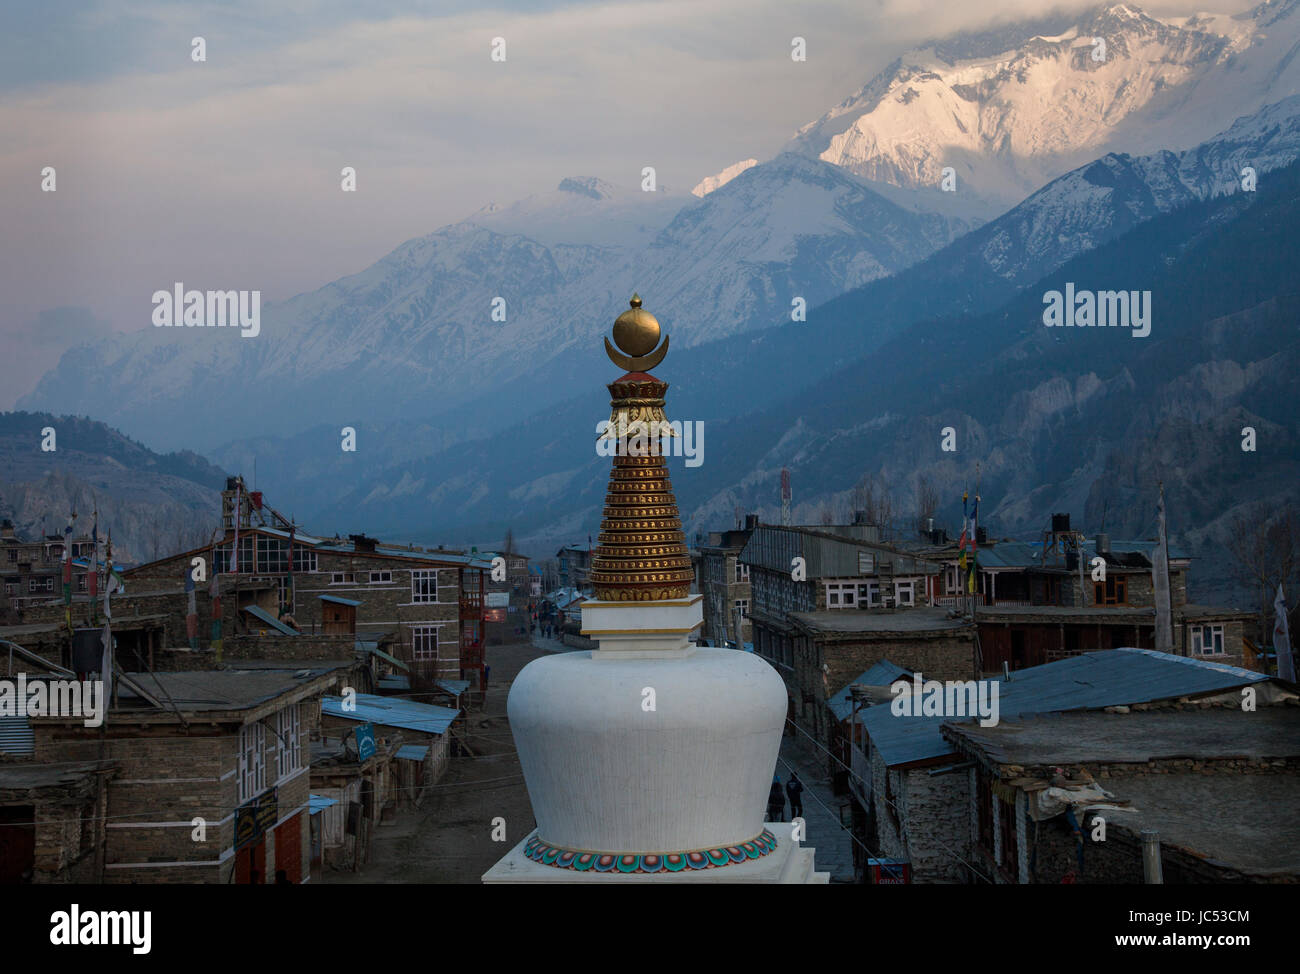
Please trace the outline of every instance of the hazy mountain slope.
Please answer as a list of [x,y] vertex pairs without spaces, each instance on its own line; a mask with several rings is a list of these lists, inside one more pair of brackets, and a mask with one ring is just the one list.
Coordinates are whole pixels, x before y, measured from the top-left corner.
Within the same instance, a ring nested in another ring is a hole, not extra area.
[[[285,437],[322,423],[350,425],[430,418],[532,373],[539,364],[603,331],[610,308],[621,306],[635,289],[655,290],[660,320],[695,322],[675,338],[679,348],[767,325],[801,296],[810,306],[915,262],[951,240],[963,226],[934,215],[905,211],[875,194],[867,184],[836,166],[791,155],[758,166],[703,199],[684,197],[671,221],[665,221],[666,202],[642,202],[597,180],[564,180],[554,194],[491,210],[402,245],[367,270],[263,309],[260,336],[246,339],[230,328],[149,329],[71,350],[22,403],[98,415],[156,444],[212,447],[247,433]],[[221,409],[195,409],[203,403],[221,403]]]
[[[43,526],[50,533],[61,533],[74,507],[78,514],[77,533],[89,532],[92,512],[98,507],[101,536],[112,530],[115,558],[120,562],[143,560],[204,542],[219,521],[224,472],[192,452],[157,454],[103,424],[85,419],[44,413],[0,412],[0,515],[12,519],[20,536],[37,537]],[[42,431],[51,426],[56,433],[54,452],[41,451]]]

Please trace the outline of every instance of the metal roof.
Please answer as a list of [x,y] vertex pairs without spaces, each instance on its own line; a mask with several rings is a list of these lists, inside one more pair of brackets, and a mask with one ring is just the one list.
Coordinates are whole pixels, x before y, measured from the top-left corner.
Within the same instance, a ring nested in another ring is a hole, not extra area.
[[368,694],[356,694],[354,707],[344,711],[342,696],[326,696],[322,698],[322,711],[327,714],[363,723],[368,722],[393,727],[434,734],[444,733],[459,714],[460,710],[415,702],[397,697],[386,697]]
[[[989,680],[998,684],[1000,719],[1022,715],[1136,704],[1215,692],[1269,680],[1269,676],[1237,667],[1143,649],[1123,648],[1089,653],[1013,672],[1010,680]],[[941,725],[952,718],[940,716],[895,716],[887,702],[858,712],[872,742],[890,767],[953,754],[953,748],[941,735]]]
[[459,696],[470,688],[470,680],[453,680],[443,679],[435,681],[435,685],[439,688],[455,696]]
[[846,720],[852,714],[852,698],[850,689],[853,684],[862,684],[876,686],[881,686],[890,684],[900,677],[910,677],[911,671],[897,665],[887,659],[883,659],[858,676],[826,702],[838,720]]
[[397,759],[419,762],[423,762],[426,758],[430,750],[428,746],[414,745],[404,745],[399,747],[395,755]]
[[337,596],[324,594],[317,596],[319,600],[332,603],[355,607],[361,606],[362,602],[358,600],[353,600],[344,598]]
[[403,675],[391,675],[378,678],[378,685],[381,689],[396,690],[411,690],[410,677]]
[[309,814],[313,815],[318,813],[332,805],[338,804],[338,799],[313,794],[309,796]]
[[369,654],[374,655],[399,668],[408,672],[411,670],[409,664],[377,648],[377,644],[357,641],[355,649],[356,653]]
[[298,636],[300,633],[269,614],[263,609],[255,605],[247,605],[243,610],[271,627],[283,635]]

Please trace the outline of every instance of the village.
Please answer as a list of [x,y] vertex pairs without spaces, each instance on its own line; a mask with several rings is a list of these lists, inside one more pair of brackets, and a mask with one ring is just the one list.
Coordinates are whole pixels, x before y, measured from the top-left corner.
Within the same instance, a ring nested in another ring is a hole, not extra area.
[[[97,723],[57,708],[0,714],[0,881],[26,883],[230,883],[475,882],[536,824],[506,704],[512,681],[533,659],[600,648],[597,619],[600,549],[573,543],[536,562],[513,550],[452,549],[310,534],[237,476],[228,478],[209,544],[139,564],[117,565],[100,530],[27,538],[0,524],[0,680],[38,682],[104,681],[105,709]],[[843,524],[791,525],[786,507],[780,525],[747,515],[689,546],[689,599],[700,602],[701,620],[682,636],[699,646],[741,650],[780,675],[787,709],[767,822],[787,822],[796,841],[814,846],[823,881],[883,885],[902,883],[1294,882],[1300,879],[1300,851],[1273,842],[1300,791],[1300,697],[1254,611],[1188,601],[1193,560],[1172,543],[1082,535],[1059,513],[1037,542],[993,539],[971,516],[954,539],[930,518],[889,541],[865,509]],[[945,708],[942,682],[969,696],[970,710]]]

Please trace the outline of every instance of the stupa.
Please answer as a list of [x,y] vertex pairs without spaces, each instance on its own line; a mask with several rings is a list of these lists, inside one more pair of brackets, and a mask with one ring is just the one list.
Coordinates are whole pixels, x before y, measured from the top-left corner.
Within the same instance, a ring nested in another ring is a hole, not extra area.
[[693,575],[677,506],[658,438],[668,384],[649,374],[666,357],[668,337],[657,347],[661,328],[636,295],[612,328],[617,350],[605,338],[606,355],[627,373],[609,384],[612,412],[604,437],[614,440],[613,463],[591,576],[595,598],[581,604],[583,632],[598,648],[546,656],[529,662],[514,681],[508,699],[508,714],[537,825],[482,877],[487,883],[656,882],[827,882],[827,874],[814,871],[814,850],[800,844],[790,823],[765,823],[764,815],[787,713],[783,680],[765,660],[743,651],[695,646],[690,635],[702,624],[702,596],[689,594]]

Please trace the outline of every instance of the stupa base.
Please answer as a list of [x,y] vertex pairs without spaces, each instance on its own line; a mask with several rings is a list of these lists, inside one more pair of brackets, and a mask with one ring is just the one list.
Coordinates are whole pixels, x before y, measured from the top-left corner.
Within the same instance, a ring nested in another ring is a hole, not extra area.
[[562,868],[534,861],[527,855],[526,848],[537,834],[535,829],[482,876],[482,882],[495,884],[512,883],[530,884],[611,883],[618,884],[641,883],[721,883],[822,884],[829,882],[829,873],[815,871],[814,848],[802,846],[788,838],[791,826],[787,823],[766,823],[765,828],[782,838],[773,851],[762,857],[724,866],[649,873],[641,872],[624,873],[614,870],[606,872],[584,871]]

